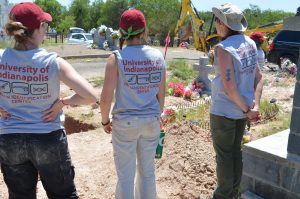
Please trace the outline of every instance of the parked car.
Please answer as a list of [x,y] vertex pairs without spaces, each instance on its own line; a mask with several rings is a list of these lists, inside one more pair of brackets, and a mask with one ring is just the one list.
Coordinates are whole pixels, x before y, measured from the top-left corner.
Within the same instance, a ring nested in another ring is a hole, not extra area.
[[300,31],[299,31],[280,30],[277,34],[270,45],[270,50],[267,56],[268,63],[269,62],[274,63],[278,65],[280,68],[281,62],[281,60],[287,58],[292,61],[292,62],[297,64],[299,56],[300,42]]
[[68,39],[68,43],[71,44],[85,44],[90,45],[88,44],[93,44],[93,39],[92,34],[88,33],[73,33],[69,35]]
[[70,35],[72,33],[85,33],[85,30],[81,28],[75,27],[70,27],[69,30]]

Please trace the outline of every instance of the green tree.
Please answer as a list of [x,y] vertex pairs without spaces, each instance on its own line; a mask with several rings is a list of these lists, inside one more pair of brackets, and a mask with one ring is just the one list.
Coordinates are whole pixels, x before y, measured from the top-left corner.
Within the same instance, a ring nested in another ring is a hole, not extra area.
[[105,25],[108,27],[112,27],[114,29],[118,29],[119,25],[119,21],[120,17],[124,10],[125,10],[129,7],[129,3],[128,0],[106,0],[105,4],[102,6],[101,11],[101,16],[99,20],[97,22],[98,25],[104,24]]
[[178,15],[180,7],[180,2],[177,0],[147,0],[139,1],[135,0],[136,6],[132,4],[132,6],[134,6],[138,9],[140,9],[144,13],[146,18],[150,36],[156,36],[159,40],[161,45],[164,45],[164,40],[166,37],[169,31],[170,31],[171,38],[172,37],[174,37],[174,32],[178,19]]
[[89,29],[94,28],[95,28],[101,25],[101,21],[102,13],[101,11],[103,6],[104,6],[104,4],[103,0],[95,0],[90,7],[89,16],[89,23],[90,21]]
[[141,0],[130,0],[129,4],[131,8],[132,7],[135,8],[143,1]]
[[[243,12],[248,22],[248,29],[253,29],[262,25],[270,24],[270,23],[283,20],[283,19],[294,15],[294,13],[286,12],[279,10],[269,10],[271,9],[266,10],[262,10],[256,5],[251,5],[250,3],[250,7],[245,9]],[[212,20],[213,13],[209,11],[202,11],[200,12],[199,13],[200,17],[204,22],[204,23],[203,27],[204,31],[208,33]],[[212,31],[214,27],[215,26],[213,26]]]
[[262,16],[262,12],[260,8],[256,5],[254,5],[250,4],[250,8],[244,10],[245,15],[247,19],[249,26],[249,28],[253,28],[256,27],[255,24],[259,24],[261,20]]
[[289,17],[295,15],[294,13],[286,12],[285,12],[281,10],[269,10],[271,9],[266,10],[262,10],[256,5],[254,5],[250,4],[250,8],[248,8],[243,11],[250,27],[247,28],[252,29],[262,25],[268,24],[273,22],[282,20],[287,17]]
[[89,0],[74,0],[71,5],[69,10],[69,14],[74,17],[75,22],[75,26],[88,30],[90,28],[89,13],[90,11]]
[[67,15],[67,14],[63,16],[61,21],[58,25],[57,28],[57,32],[62,33],[64,33],[66,35],[68,32],[69,28],[75,26],[75,17],[71,15]]
[[66,8],[60,4],[57,0],[35,0],[34,3],[35,3],[41,7],[45,12],[47,12],[53,16],[53,20],[50,26],[56,28],[59,23],[60,23],[62,14],[65,12],[66,12]]
[[[210,27],[212,22],[213,13],[210,11],[203,11],[199,12],[200,19],[201,18],[204,22],[203,27],[202,27],[205,32],[209,32]],[[214,24],[214,23],[212,24],[213,28],[212,26],[212,30],[213,32]]]

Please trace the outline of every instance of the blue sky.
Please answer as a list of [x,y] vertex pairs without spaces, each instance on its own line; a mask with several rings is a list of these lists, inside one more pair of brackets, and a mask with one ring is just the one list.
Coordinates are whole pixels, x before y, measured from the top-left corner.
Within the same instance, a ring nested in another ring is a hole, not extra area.
[[[227,2],[230,2],[236,5],[242,9],[249,8],[249,4],[257,5],[263,10],[269,9],[274,10],[282,10],[292,12],[296,12],[296,10],[300,5],[300,1],[298,0],[284,0],[284,4],[281,0],[227,0],[229,1],[223,0],[191,0],[193,4],[194,4],[198,11],[210,11],[212,7],[215,7]],[[61,4],[65,6],[69,6],[73,0],[58,0]],[[31,1],[29,0],[9,0],[9,2],[14,3],[16,3],[26,1]],[[92,1],[94,0],[89,0]]]
[[282,10],[290,12],[295,12],[295,14],[297,9],[300,5],[300,1],[298,0],[284,0],[284,4],[282,0],[191,0],[192,2],[199,11],[210,11],[212,7],[218,7],[218,6],[227,2],[233,3],[243,10],[247,8],[250,8],[250,4],[259,6],[261,10],[265,10],[269,9],[274,10]]

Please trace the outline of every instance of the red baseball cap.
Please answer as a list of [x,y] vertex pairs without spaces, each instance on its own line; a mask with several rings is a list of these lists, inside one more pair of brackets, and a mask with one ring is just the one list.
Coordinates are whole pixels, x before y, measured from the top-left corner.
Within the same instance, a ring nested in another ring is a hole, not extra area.
[[251,32],[250,38],[256,42],[262,43],[263,42],[265,38],[264,39],[264,34],[261,32],[253,32],[252,34]]
[[146,21],[144,15],[140,10],[134,9],[129,9],[122,13],[119,23],[119,25],[122,32],[126,36],[138,35],[140,33],[144,32],[146,27]]
[[41,23],[44,22],[51,22],[52,20],[52,16],[48,13],[44,12],[39,6],[31,2],[21,2],[23,3],[16,4],[11,10],[9,15],[11,19],[21,23],[26,27],[29,29],[35,29],[39,28]]

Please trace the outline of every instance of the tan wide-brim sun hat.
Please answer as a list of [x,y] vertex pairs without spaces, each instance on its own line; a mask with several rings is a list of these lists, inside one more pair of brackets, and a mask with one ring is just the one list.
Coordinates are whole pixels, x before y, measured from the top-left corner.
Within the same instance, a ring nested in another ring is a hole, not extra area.
[[221,21],[229,28],[232,30],[242,32],[246,31],[247,27],[248,27],[248,23],[245,17],[240,9],[236,6],[230,3],[226,3],[218,7],[214,7],[213,6],[212,11],[217,18]]

